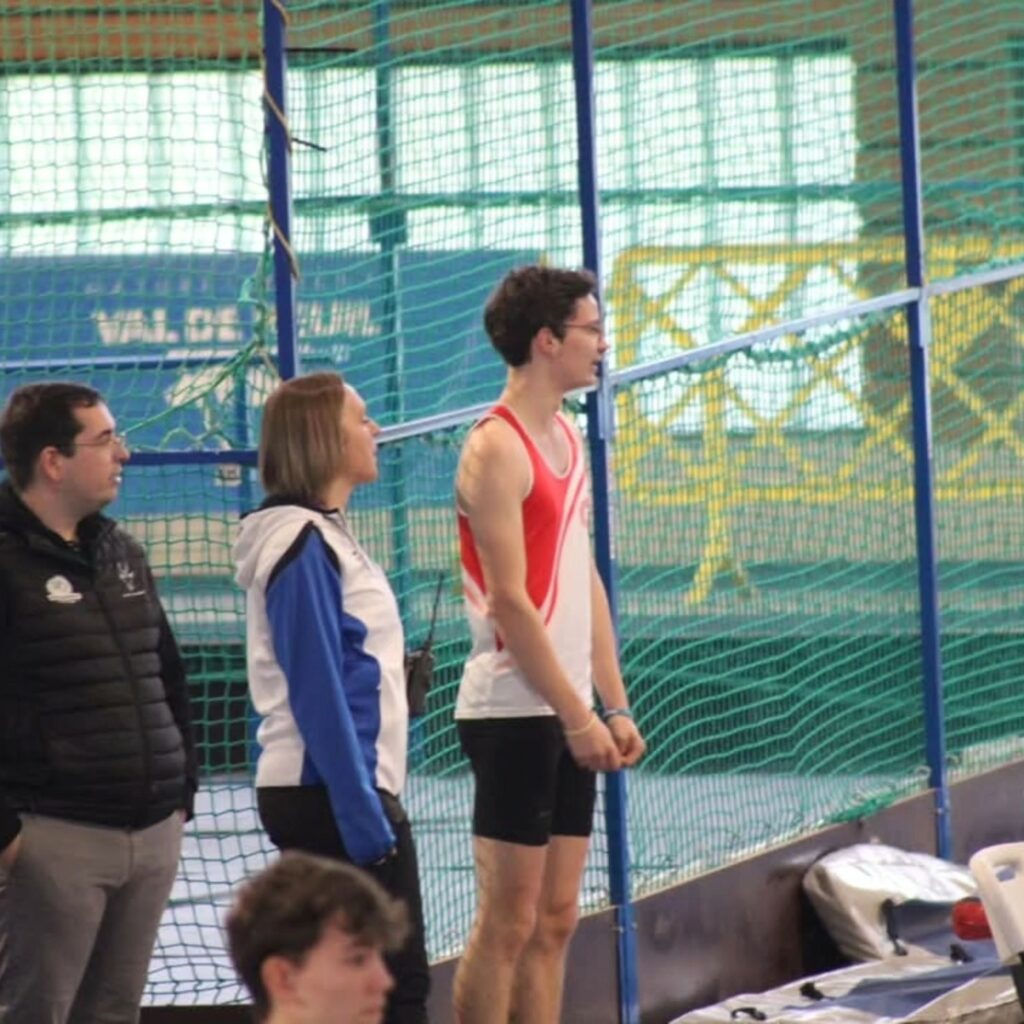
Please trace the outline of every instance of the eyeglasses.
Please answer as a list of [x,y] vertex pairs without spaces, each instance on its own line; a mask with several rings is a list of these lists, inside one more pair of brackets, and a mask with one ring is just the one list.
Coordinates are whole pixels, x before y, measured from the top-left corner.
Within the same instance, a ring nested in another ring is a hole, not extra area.
[[107,448],[118,445],[127,449],[127,436],[122,433],[109,433],[99,439],[91,441],[76,441],[72,442],[72,447],[86,447]]
[[565,328],[573,327],[587,332],[596,338],[603,338],[605,335],[605,324],[566,322],[561,325]]

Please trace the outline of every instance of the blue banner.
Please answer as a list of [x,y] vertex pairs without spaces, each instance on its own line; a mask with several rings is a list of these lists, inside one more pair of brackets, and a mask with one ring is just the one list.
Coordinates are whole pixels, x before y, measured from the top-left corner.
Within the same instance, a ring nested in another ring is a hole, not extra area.
[[[136,450],[189,451],[256,447],[261,404],[276,381],[275,352],[263,352],[232,371],[229,364],[252,342],[263,307],[273,307],[256,254],[193,255],[154,255],[7,259],[0,267],[0,360],[3,394],[32,379],[77,379],[101,390]],[[336,368],[362,393],[373,416],[384,424],[450,411],[498,396],[506,372],[482,329],[482,309],[489,293],[508,268],[538,259],[534,252],[401,252],[393,275],[378,253],[306,256],[297,287],[298,357],[302,372]],[[150,479],[144,488],[125,487],[131,512],[197,511],[210,505],[209,486],[237,488],[242,475],[232,467],[186,466],[132,471]]]

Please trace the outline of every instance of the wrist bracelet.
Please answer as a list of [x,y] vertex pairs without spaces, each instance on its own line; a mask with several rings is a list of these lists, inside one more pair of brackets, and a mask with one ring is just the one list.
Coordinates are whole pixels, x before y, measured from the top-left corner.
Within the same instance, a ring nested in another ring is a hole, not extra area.
[[571,738],[579,736],[588,731],[594,724],[597,719],[596,713],[591,709],[587,722],[584,726],[571,730],[562,728],[565,738]]
[[633,714],[629,708],[611,708],[609,709],[603,709],[601,717],[606,723],[614,717],[619,716],[624,717],[633,721]]

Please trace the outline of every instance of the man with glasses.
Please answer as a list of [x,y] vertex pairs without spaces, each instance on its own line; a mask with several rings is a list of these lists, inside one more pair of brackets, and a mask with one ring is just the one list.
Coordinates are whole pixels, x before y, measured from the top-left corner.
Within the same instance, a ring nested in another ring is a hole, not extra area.
[[0,486],[0,906],[0,1021],[44,1023],[137,1021],[152,947],[177,870],[183,822],[191,815],[197,772],[184,667],[140,545],[99,511],[116,498],[129,453],[108,408],[97,391],[73,382],[24,385],[12,393],[0,418],[0,447],[8,477]]
[[[594,277],[586,272],[527,265],[508,274],[488,301],[483,322],[492,343],[508,367],[506,386],[493,409],[472,429],[462,450],[456,485],[465,603],[473,644],[461,680],[456,709],[460,740],[472,766],[476,784],[473,825],[478,901],[472,930],[455,978],[454,1005],[458,1024],[503,1024],[511,1017],[523,1024],[555,1024],[559,1020],[566,950],[578,916],[578,895],[592,826],[596,771],[612,771],[636,763],[646,747],[630,713],[617,656],[608,601],[592,557],[589,534],[589,490],[582,438],[561,408],[568,392],[596,385],[607,345]],[[603,706],[599,715],[593,707],[595,688]]]

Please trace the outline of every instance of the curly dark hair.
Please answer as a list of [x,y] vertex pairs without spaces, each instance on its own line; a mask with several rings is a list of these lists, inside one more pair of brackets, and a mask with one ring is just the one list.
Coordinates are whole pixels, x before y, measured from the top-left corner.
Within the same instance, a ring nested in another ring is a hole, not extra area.
[[508,366],[519,367],[529,362],[531,344],[538,331],[547,326],[559,338],[563,337],[565,322],[572,316],[575,305],[580,299],[597,293],[597,280],[590,271],[562,269],[540,265],[525,265],[509,271],[487,301],[484,313],[484,326],[493,345]]

